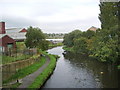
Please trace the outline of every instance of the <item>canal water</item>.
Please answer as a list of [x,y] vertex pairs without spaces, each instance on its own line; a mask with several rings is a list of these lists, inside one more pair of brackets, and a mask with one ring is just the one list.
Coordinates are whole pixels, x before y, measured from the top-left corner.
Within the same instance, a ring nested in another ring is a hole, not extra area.
[[117,69],[116,69],[111,65],[105,64],[107,63],[102,63],[96,60],[93,60],[89,58],[86,56],[78,55],[68,52],[65,55],[61,54],[65,51],[61,48],[63,47],[55,47],[57,48],[49,49],[48,51],[49,53],[59,55],[60,57],[57,62],[56,67],[53,73],[49,79],[48,80],[43,87],[44,88],[117,88],[118,86],[118,74]]

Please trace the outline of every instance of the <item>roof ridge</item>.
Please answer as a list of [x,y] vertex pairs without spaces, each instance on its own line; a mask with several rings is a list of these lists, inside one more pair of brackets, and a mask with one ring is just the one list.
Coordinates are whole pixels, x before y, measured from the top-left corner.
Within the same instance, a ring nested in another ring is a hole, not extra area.
[[17,29],[23,29],[21,28],[8,28],[5,30]]

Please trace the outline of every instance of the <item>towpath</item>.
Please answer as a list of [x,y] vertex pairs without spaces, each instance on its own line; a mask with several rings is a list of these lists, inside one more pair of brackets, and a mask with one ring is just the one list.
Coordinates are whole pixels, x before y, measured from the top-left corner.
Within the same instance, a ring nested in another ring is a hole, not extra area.
[[49,57],[47,56],[46,55],[46,60],[45,64],[36,71],[33,73],[23,78],[22,78],[21,82],[22,81],[21,85],[17,88],[28,88],[34,81],[36,77],[40,75],[45,68],[49,65],[50,61]]

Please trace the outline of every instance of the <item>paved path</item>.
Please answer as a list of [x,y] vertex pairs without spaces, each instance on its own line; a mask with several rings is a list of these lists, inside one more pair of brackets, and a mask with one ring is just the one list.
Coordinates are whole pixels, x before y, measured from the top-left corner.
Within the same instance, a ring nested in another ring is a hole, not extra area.
[[43,73],[42,72],[48,65],[50,61],[49,57],[47,55],[46,58],[46,63],[36,71],[33,73],[23,78],[22,79],[22,84],[17,88],[28,88],[34,81],[37,76],[41,74],[39,73]]

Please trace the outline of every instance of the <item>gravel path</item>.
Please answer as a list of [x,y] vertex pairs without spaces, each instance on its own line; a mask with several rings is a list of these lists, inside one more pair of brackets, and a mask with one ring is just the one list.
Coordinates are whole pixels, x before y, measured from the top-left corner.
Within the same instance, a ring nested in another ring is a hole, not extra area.
[[41,74],[39,73],[43,73],[41,72],[47,67],[50,62],[50,60],[48,56],[46,56],[46,60],[47,59],[45,64],[36,71],[33,73],[23,78],[22,79],[22,84],[17,88],[28,88],[34,81],[37,76]]

